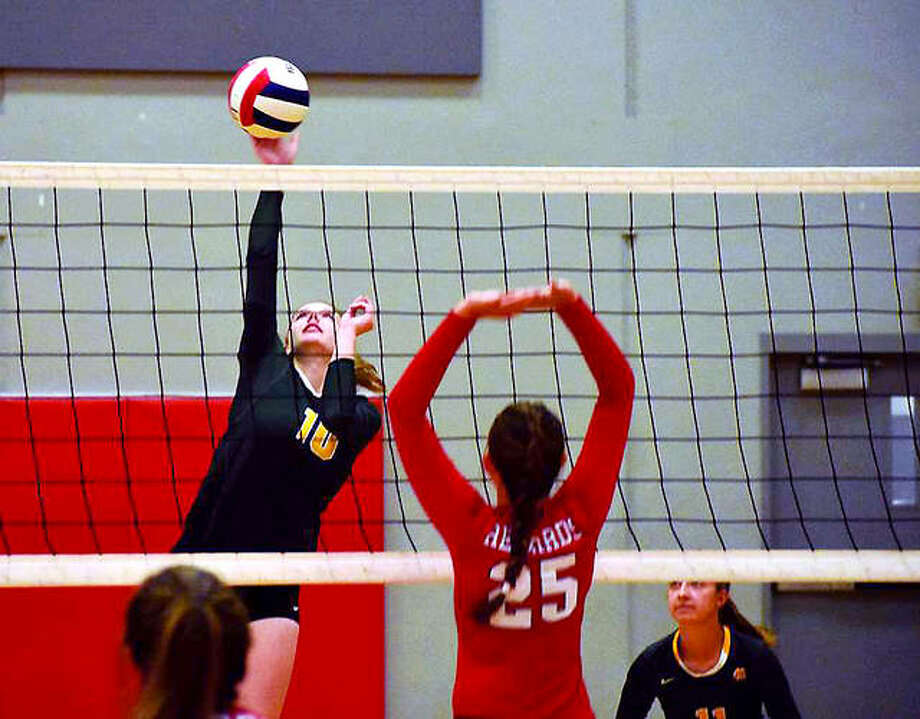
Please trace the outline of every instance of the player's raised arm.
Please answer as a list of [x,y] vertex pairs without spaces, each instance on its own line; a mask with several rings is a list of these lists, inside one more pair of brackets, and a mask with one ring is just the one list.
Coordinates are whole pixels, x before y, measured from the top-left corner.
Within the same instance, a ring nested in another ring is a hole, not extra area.
[[[277,294],[278,239],[281,231],[283,194],[279,191],[264,191],[260,193],[250,224],[246,262],[246,289],[244,301],[244,327],[239,350],[240,359],[244,364],[249,360],[257,359],[277,343],[277,322],[276,318]],[[250,137],[254,153],[263,164],[291,164],[295,160],[299,144],[299,136],[295,134],[288,137],[271,139]]]
[[456,523],[458,506],[470,511],[481,501],[475,491],[460,474],[444,450],[427,416],[428,406],[454,354],[473,327],[475,320],[452,311],[445,318],[416,355],[389,394],[387,405],[392,431],[404,468],[423,507],[445,539],[463,519]]
[[623,456],[631,417],[635,383],[633,374],[628,362],[614,339],[580,297],[574,297],[571,301],[558,304],[555,309],[571,332],[597,385],[598,395],[587,429],[585,439],[571,475],[566,481],[565,490],[580,502],[592,525],[602,522],[608,512]]

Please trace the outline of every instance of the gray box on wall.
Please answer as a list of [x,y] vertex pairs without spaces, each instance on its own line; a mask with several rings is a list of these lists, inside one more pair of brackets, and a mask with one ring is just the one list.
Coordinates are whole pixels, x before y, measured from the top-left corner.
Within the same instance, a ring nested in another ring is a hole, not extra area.
[[415,75],[476,76],[481,72],[481,0],[426,1],[422,0],[358,0],[327,2],[320,0],[236,0],[232,2],[164,0],[154,3],[131,0],[77,0],[73,2],[6,0],[0,25],[0,68],[78,70],[233,72],[249,58],[272,54],[292,61],[308,74]]

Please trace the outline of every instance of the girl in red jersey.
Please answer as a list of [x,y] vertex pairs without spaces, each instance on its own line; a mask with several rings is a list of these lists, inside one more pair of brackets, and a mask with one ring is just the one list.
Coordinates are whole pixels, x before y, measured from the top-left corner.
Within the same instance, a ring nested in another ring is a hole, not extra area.
[[129,603],[126,614],[124,641],[142,677],[142,692],[134,713],[135,719],[261,719],[236,705],[237,686],[243,677],[250,638],[246,608],[234,591],[209,572],[190,567],[176,566],[160,571],[144,581]]
[[[390,394],[388,406],[394,435],[406,472],[422,505],[448,546],[454,567],[454,605],[458,634],[458,655],[452,708],[456,717],[593,718],[582,674],[580,643],[585,598],[592,582],[597,538],[609,509],[626,441],[634,390],[633,376],[628,363],[609,334],[567,283],[555,282],[547,286],[502,293],[495,291],[473,293],[457,304],[418,353]],[[573,334],[597,384],[598,396],[580,455],[568,479],[551,498],[549,492],[566,459],[561,422],[541,404],[522,402],[506,406],[491,426],[483,465],[497,488],[497,506],[491,508],[448,459],[425,413],[450,360],[480,317],[508,318],[525,310],[555,309]]]

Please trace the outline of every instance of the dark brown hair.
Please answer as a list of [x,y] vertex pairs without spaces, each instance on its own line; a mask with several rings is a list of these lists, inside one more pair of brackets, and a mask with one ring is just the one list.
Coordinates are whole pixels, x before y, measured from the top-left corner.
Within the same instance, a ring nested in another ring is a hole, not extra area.
[[245,661],[250,639],[246,609],[234,591],[211,573],[191,567],[175,566],[161,571],[148,578],[138,589],[127,607],[124,642],[142,676],[143,686],[135,714],[136,719],[208,719],[218,712],[226,712],[236,699],[236,687],[245,673]]
[[[768,646],[774,646],[776,642],[776,635],[766,627],[753,625],[738,609],[730,595],[717,614],[720,624],[729,626],[738,632],[752,636],[761,640]],[[724,582],[716,582],[716,590],[723,589],[730,593],[730,583]]]
[[[548,495],[559,472],[564,454],[564,434],[559,419],[540,402],[519,402],[507,406],[494,420],[488,435],[488,450],[490,458],[506,489],[511,506],[511,558],[506,567],[504,581],[506,587],[513,587],[526,561],[530,537],[542,513],[541,502]],[[475,618],[482,623],[487,623],[491,617],[505,602],[507,594],[503,588],[490,599],[486,597],[474,610]]]

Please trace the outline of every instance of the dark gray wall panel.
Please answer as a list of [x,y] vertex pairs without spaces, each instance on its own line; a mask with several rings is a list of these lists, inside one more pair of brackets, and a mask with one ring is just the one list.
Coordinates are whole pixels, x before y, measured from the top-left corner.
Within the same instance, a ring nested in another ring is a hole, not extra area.
[[232,72],[246,60],[261,55],[276,55],[291,60],[306,73],[392,75],[478,75],[481,68],[481,0],[455,0],[435,2],[420,0],[277,0],[221,2],[214,0],[77,0],[73,2],[5,0],[0,27],[0,67],[93,70]]

